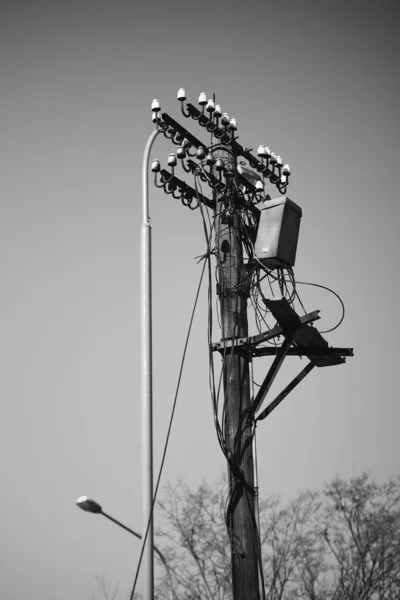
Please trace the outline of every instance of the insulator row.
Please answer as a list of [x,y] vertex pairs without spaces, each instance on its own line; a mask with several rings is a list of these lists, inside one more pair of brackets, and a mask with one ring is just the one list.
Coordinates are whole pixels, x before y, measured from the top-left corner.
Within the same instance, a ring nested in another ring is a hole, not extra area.
[[[276,186],[280,193],[285,194],[289,183],[290,169],[288,164],[284,165],[281,157],[270,151],[269,147],[260,144],[257,151],[258,159],[246,149],[237,143],[234,133],[237,129],[236,119],[231,119],[227,113],[222,113],[220,106],[215,104],[214,100],[208,100],[205,93],[200,94],[199,99],[200,111],[188,103],[186,112],[184,105],[186,98],[186,93],[184,89],[180,88],[177,95],[178,100],[181,104],[181,110],[185,117],[190,117],[197,121],[223,143],[231,146],[236,155],[243,156],[248,160],[250,166],[263,175],[263,179],[269,179],[272,184]],[[151,105],[153,115],[152,119],[158,131],[178,146],[176,157],[172,153],[168,160],[169,167],[175,167],[177,163],[177,157],[181,162],[183,169],[187,172],[192,171],[183,160],[188,157],[195,157],[201,162],[200,169],[204,168],[204,164],[210,167],[210,175],[213,166],[220,178],[225,167],[220,159],[216,160],[212,153],[202,146],[198,146],[196,153],[192,149],[192,143],[183,135],[182,131],[199,144],[200,142],[180,126],[174,122],[168,115],[164,114],[169,123],[165,122],[160,114],[162,107],[156,98]],[[221,187],[221,181],[213,184],[208,181],[210,187]],[[181,132],[171,125],[171,121],[176,127],[180,127]],[[205,111],[209,113],[210,117],[206,116]]]

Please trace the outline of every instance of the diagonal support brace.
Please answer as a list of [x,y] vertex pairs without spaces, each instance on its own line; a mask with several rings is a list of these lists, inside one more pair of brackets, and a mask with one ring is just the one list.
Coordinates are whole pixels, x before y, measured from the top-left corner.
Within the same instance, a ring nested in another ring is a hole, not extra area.
[[289,350],[292,340],[289,336],[284,341],[279,349],[277,354],[264,380],[250,409],[253,416],[261,405],[271,386]]
[[306,366],[284,389],[260,414],[255,421],[264,420],[283,400],[306,376],[316,365],[314,362],[309,362]]

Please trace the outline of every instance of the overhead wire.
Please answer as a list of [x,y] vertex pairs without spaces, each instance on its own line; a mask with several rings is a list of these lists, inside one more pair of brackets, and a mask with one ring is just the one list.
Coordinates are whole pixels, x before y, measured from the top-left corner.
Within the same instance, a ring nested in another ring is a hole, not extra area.
[[329,333],[335,330],[340,326],[344,319],[345,315],[345,306],[343,301],[337,292],[328,287],[321,284],[311,283],[313,282],[307,282],[297,281],[296,283],[301,285],[305,285],[322,288],[333,294],[339,301],[341,305],[342,310],[342,314],[337,324],[333,327],[329,329],[323,331],[319,331],[319,333]]

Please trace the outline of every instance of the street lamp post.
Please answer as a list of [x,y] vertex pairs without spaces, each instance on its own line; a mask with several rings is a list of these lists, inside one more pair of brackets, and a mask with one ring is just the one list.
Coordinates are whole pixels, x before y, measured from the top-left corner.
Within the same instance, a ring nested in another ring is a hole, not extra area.
[[154,590],[154,566],[153,551],[154,539],[153,516],[153,445],[152,386],[153,382],[152,365],[152,300],[151,277],[151,226],[149,212],[148,177],[149,158],[151,149],[158,132],[153,130],[146,144],[143,157],[142,178],[143,193],[142,206],[141,245],[141,388],[142,410],[142,520],[144,536],[143,547],[142,588],[144,600],[153,600]]
[[[153,382],[152,357],[152,305],[151,268],[152,264],[151,251],[151,225],[149,211],[148,174],[150,152],[155,139],[159,133],[156,129],[149,137],[144,150],[142,169],[142,218],[140,239],[141,259],[140,266],[141,278],[141,417],[142,451],[142,523],[144,532],[142,554],[143,565],[142,570],[142,582],[143,600],[153,600],[154,594],[154,550],[158,553],[164,565],[168,568],[162,553],[154,545],[153,506],[154,501],[153,492],[153,404],[152,390]],[[85,511],[101,514],[140,539],[143,537],[104,512],[99,504],[84,495],[77,500],[77,505]]]

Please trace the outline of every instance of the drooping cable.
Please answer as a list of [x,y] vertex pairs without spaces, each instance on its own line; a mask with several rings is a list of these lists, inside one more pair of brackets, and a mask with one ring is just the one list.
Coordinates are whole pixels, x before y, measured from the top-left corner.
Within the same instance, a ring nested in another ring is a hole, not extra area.
[[177,402],[182,376],[189,340],[195,313],[205,270],[206,262],[204,262],[200,277],[200,280],[197,289],[194,305],[192,311],[182,357],[175,394],[170,418],[165,442],[155,489],[149,518],[146,530],[143,535],[143,542],[141,551],[130,597],[130,600],[132,600],[135,592],[139,573],[151,521],[153,516],[154,508],[161,478],[166,458],[167,451],[173,423]]
[[344,303],[339,295],[335,291],[328,287],[323,285],[314,283],[308,282],[297,281],[296,283],[302,285],[307,285],[321,288],[326,290],[333,294],[339,301],[341,305],[342,310],[342,314],[340,319],[337,324],[333,327],[327,330],[322,331],[318,332],[322,334],[328,333],[333,331],[339,327],[343,321],[345,316],[345,307]]

